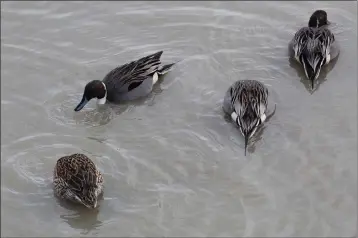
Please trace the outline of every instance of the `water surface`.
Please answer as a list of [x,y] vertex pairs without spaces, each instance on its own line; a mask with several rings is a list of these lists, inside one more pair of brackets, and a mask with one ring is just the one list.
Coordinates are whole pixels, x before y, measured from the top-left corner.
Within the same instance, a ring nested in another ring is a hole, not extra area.
[[[356,236],[357,190],[357,2],[161,2],[1,2],[1,179],[1,224],[3,236],[196,236],[302,236]],[[80,100],[85,84],[89,81],[103,78],[113,67],[164,49],[163,62],[181,61],[162,81],[147,98],[131,103],[97,108],[94,100],[77,114],[73,110]],[[341,53],[335,65],[323,76],[322,83],[313,94],[307,90],[303,74],[288,58],[287,45],[298,28],[307,24],[310,13],[319,8],[326,10],[334,32],[341,46]],[[237,79],[256,79],[266,84],[270,92],[270,104],[277,103],[276,113],[250,146],[248,154],[244,156],[244,142],[237,128],[223,116],[221,105],[226,89]],[[91,211],[60,202],[54,198],[51,185],[53,168],[58,158],[71,153],[84,153],[91,157],[103,172],[105,180],[105,193],[98,209]]]

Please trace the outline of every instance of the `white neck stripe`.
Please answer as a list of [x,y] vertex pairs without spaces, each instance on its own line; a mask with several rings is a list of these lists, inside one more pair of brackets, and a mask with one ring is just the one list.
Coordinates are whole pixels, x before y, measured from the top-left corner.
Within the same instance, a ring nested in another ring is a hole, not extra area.
[[106,103],[106,99],[107,95],[106,85],[102,82],[103,85],[105,90],[105,96],[103,98],[99,99],[97,99],[97,104],[102,105]]

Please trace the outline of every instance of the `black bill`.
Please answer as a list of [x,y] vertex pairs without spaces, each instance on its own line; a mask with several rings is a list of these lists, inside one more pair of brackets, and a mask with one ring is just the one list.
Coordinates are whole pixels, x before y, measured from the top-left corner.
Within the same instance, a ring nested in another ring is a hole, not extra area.
[[74,110],[75,111],[79,111],[87,104],[89,100],[88,101],[84,95],[81,101],[76,107]]

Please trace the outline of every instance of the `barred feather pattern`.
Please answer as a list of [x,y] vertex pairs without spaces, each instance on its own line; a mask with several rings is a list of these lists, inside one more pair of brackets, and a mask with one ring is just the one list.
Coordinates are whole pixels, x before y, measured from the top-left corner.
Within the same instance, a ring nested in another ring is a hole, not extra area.
[[115,90],[119,92],[127,92],[136,87],[130,85],[138,85],[150,76],[157,72],[161,63],[160,58],[163,52],[164,51],[159,51],[159,52],[152,54],[135,61],[125,64],[114,69],[107,74],[103,80],[103,81],[107,86],[107,88]]
[[266,87],[260,82],[255,80],[239,80],[232,86],[230,90],[231,98],[231,103],[237,115],[237,123],[239,126],[241,131],[244,135],[248,135],[252,136],[256,129],[263,121],[261,120],[262,116],[266,111],[268,103],[268,91]]
[[99,195],[103,192],[103,177],[101,173],[97,168],[95,164],[85,155],[81,154],[74,154],[69,156],[65,156],[59,159],[56,164],[54,170],[53,178],[54,190],[55,195],[63,199],[65,199],[85,205],[85,206],[93,208],[97,203],[97,199]]
[[302,64],[304,59],[303,58],[312,64],[316,68],[317,65],[322,65],[327,64],[330,60],[330,50],[332,45],[335,41],[335,37],[331,31],[325,27],[316,28],[312,27],[302,27],[295,35],[293,41],[293,48],[296,60]]

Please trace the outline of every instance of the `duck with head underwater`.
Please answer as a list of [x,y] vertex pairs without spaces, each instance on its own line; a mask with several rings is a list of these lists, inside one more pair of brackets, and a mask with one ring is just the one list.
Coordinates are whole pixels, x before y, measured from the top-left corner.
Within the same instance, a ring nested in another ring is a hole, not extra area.
[[230,115],[232,120],[237,124],[245,140],[245,156],[249,139],[253,136],[260,125],[270,118],[274,114],[276,109],[276,104],[273,111],[267,116],[268,96],[268,90],[265,85],[258,81],[254,80],[238,80],[230,86],[225,95],[223,103],[223,109],[226,114]]
[[311,81],[312,89],[313,91],[314,87],[315,81],[318,77],[320,73],[322,66],[328,64],[333,59],[337,57],[339,53],[339,48],[334,36],[334,34],[326,27],[330,24],[327,19],[327,15],[326,11],[322,10],[316,10],[311,16],[308,23],[308,27],[304,27],[297,31],[294,36],[289,45],[290,49],[293,54],[296,61],[300,63],[303,67],[306,77]]
[[54,194],[59,198],[83,205],[91,209],[96,208],[98,204],[98,198],[103,192],[103,185],[104,181],[101,173],[93,162],[84,154],[72,154],[72,155],[61,157],[57,162],[54,169],[53,178],[53,184]]
[[96,98],[98,104],[105,104],[107,100],[111,102],[119,102],[136,99],[148,95],[152,90],[153,86],[158,80],[159,76],[164,74],[171,70],[174,63],[165,65],[161,65],[160,58],[163,52],[163,50],[123,65],[119,66],[108,73],[102,81],[98,80],[94,80],[88,83],[85,87],[81,102],[76,106],[75,111],[80,111],[91,99]]

